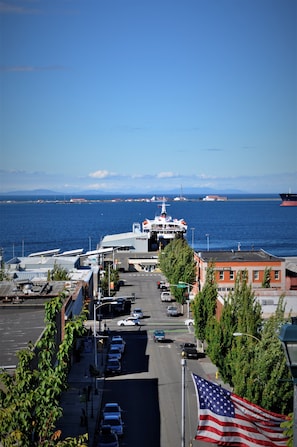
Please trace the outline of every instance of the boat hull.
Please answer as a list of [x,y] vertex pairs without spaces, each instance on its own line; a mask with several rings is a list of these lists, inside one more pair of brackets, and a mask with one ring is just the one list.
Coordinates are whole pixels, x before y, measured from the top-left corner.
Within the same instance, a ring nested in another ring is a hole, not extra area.
[[280,196],[282,200],[281,206],[297,206],[297,194],[287,193],[281,193]]

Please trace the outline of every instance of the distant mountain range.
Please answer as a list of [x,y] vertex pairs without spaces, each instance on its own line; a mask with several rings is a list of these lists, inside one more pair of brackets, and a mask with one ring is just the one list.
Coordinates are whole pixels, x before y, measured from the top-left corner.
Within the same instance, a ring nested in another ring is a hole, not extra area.
[[250,192],[239,190],[228,190],[220,191],[212,189],[200,188],[185,188],[182,193],[178,189],[170,190],[143,192],[126,193],[120,192],[115,192],[95,190],[89,190],[66,192],[68,193],[45,189],[25,190],[12,191],[4,192],[0,193],[0,195],[5,196],[10,196],[14,195],[23,196],[63,196],[104,195],[120,196],[123,195],[136,195],[134,194],[143,195],[167,195],[167,194],[176,196],[195,195],[218,194],[222,195],[231,194],[247,194]]

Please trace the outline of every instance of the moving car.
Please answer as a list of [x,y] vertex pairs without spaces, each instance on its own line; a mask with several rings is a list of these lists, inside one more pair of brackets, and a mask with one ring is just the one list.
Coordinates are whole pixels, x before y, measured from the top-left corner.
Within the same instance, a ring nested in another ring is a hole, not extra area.
[[185,320],[185,325],[188,326],[193,326],[195,324],[194,319],[189,319],[191,318]]
[[168,282],[166,282],[163,280],[159,281],[157,283],[157,288],[163,290],[168,290],[169,286],[170,286]]
[[165,340],[165,334],[164,330],[155,330],[153,336],[154,342],[161,342]]
[[139,319],[143,318],[143,313],[141,308],[134,308],[134,310],[132,312],[132,316],[137,318]]
[[164,291],[162,292],[161,293],[160,298],[162,302],[169,302],[173,301],[173,299],[171,293],[168,291]]
[[182,355],[184,358],[193,359],[198,359],[199,355],[199,354],[194,343],[184,343],[180,346],[182,350]]
[[133,316],[129,317],[128,317],[122,320],[119,320],[117,323],[118,326],[136,326],[140,324],[138,318],[136,317],[131,317]]
[[122,420],[120,416],[112,415],[105,415],[102,420],[102,426],[104,426],[109,425],[114,432],[119,436],[123,436],[123,432],[124,432],[123,428],[123,424]]
[[95,447],[119,447],[119,444],[118,435],[115,433],[110,425],[102,425],[99,434],[98,438],[98,442]]
[[105,404],[102,411],[103,418],[107,415],[111,415],[119,417],[121,417],[122,413],[122,410],[119,404],[114,402],[110,402]]
[[179,314],[178,308],[174,306],[168,306],[167,309],[167,315],[170,316],[178,316]]

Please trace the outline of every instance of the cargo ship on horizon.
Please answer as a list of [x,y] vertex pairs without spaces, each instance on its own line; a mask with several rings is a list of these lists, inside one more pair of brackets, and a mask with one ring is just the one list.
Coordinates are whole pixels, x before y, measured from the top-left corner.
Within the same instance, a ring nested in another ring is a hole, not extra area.
[[280,193],[280,196],[282,200],[281,206],[297,206],[297,195],[296,193],[292,193],[288,192],[290,193]]

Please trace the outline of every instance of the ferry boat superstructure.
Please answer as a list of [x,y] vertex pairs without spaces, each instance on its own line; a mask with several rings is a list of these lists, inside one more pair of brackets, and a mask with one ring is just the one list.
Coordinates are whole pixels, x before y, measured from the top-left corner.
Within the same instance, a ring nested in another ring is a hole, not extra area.
[[148,235],[149,239],[153,240],[164,245],[169,242],[173,239],[177,237],[185,237],[187,232],[187,225],[184,219],[174,219],[169,215],[167,214],[166,207],[169,206],[166,202],[165,198],[163,198],[161,209],[161,213],[153,219],[145,219],[142,223],[142,232]]

